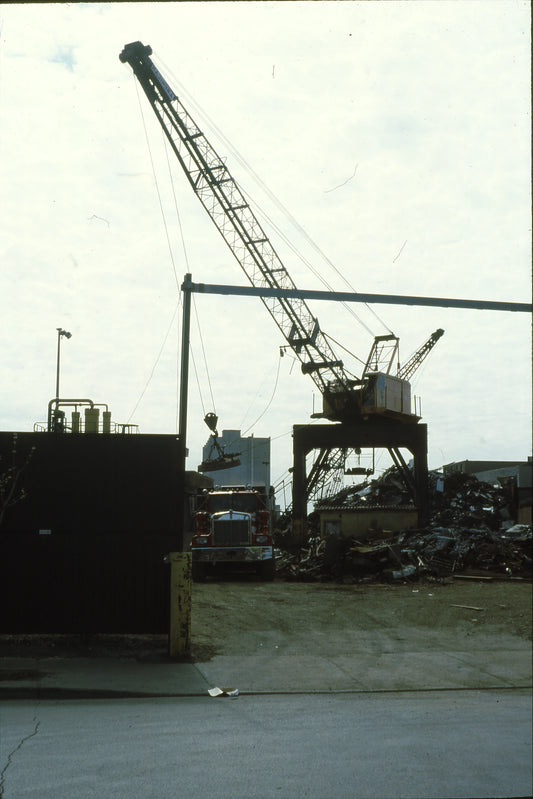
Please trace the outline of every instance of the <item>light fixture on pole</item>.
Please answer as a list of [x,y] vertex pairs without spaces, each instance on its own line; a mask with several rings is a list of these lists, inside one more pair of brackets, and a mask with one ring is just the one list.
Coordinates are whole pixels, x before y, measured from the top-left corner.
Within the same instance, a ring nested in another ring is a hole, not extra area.
[[57,328],[58,333],[57,356],[56,384],[56,399],[59,399],[59,387],[60,365],[60,343],[63,336],[69,339],[72,335],[71,333],[61,328]]

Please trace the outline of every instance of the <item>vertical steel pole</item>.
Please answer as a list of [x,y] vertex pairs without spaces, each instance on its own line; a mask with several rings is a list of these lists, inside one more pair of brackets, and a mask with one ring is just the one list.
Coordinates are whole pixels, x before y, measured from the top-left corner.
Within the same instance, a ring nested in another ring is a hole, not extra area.
[[187,273],[184,278],[182,286],[183,296],[183,312],[182,335],[181,360],[180,390],[179,405],[179,435],[182,443],[184,455],[184,461],[187,454],[186,448],[187,446],[187,412],[188,390],[189,357],[190,337],[190,323],[191,291],[190,287],[192,283],[191,274]]
[[185,498],[185,471],[187,452],[187,413],[190,331],[190,319],[191,291],[189,287],[191,283],[191,274],[186,274],[182,285],[183,297],[183,312],[181,358],[178,429],[181,449],[178,503],[178,542],[179,551],[169,553],[170,568],[170,615],[169,638],[169,655],[173,658],[188,654],[190,650],[191,616],[191,579],[192,557],[191,552],[184,552]]

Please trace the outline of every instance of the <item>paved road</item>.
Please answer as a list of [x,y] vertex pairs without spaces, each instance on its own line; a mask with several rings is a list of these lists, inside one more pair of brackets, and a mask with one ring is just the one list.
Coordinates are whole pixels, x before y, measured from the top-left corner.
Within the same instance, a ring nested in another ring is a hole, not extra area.
[[301,799],[305,797],[320,799],[396,799],[472,797],[524,797],[532,795],[531,730],[531,692],[524,690],[488,690],[358,694],[241,696],[235,699],[201,697],[145,699],[5,702],[1,708],[0,795],[4,799],[82,799],[90,797],[156,799],[183,797],[190,799]]

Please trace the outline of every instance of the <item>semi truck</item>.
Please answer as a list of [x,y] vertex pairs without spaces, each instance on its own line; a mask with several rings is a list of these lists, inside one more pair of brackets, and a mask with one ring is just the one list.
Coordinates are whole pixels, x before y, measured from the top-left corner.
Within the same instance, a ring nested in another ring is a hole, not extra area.
[[195,529],[192,536],[192,576],[194,581],[200,581],[219,570],[245,569],[255,571],[265,581],[273,581],[275,574],[275,560],[272,533],[274,506],[273,489],[268,494],[264,486],[224,486],[207,491],[201,496],[195,516]]

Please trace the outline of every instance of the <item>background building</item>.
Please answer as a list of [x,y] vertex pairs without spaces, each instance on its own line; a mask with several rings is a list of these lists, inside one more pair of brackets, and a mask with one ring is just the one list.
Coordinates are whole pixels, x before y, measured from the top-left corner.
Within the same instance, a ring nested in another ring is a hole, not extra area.
[[[222,435],[218,437],[218,443],[226,454],[237,453],[240,465],[225,469],[208,472],[209,477],[213,479],[215,486],[229,486],[244,485],[265,486],[268,490],[270,486],[270,438],[242,437],[240,430],[223,430]],[[203,448],[202,454],[204,462],[217,457],[217,452],[213,447],[212,439],[211,437]]]
[[473,461],[467,460],[448,464],[443,466],[443,472],[445,477],[455,472],[460,472],[471,475],[484,482],[491,483],[498,483],[509,488],[514,497],[516,520],[521,523],[532,523],[532,508],[533,458],[529,456],[527,461]]

